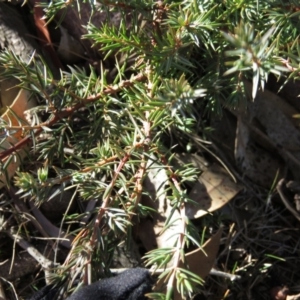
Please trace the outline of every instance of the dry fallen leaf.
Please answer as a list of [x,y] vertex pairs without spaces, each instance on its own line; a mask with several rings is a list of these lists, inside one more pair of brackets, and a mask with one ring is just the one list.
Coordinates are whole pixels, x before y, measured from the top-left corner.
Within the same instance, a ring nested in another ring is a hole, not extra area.
[[189,266],[189,270],[196,274],[204,280],[213,267],[219,249],[220,241],[222,233],[222,228],[220,228],[210,239],[206,241],[202,247],[190,252],[185,255],[186,260],[186,264]]
[[[24,112],[34,106],[35,106],[35,102],[32,100],[29,101],[30,94],[28,91],[21,89],[12,104],[1,117],[4,121],[10,124],[10,126],[20,126],[20,121],[22,121],[21,125],[22,124],[28,124],[25,120],[25,116]],[[15,173],[26,153],[24,149],[19,149],[15,154],[13,159],[9,163],[6,169],[7,177],[3,172],[0,176],[0,189],[7,184],[7,180],[9,180]],[[4,151],[21,140],[23,137],[24,132],[21,130],[14,130],[5,140],[1,145],[1,151]],[[8,157],[1,161],[2,165],[8,162]]]
[[[222,228],[221,228],[207,241],[206,241],[204,245],[200,248],[190,252],[185,255],[186,264],[189,268],[189,270],[197,275],[203,279],[205,279],[213,267],[219,249],[220,241],[222,233]],[[159,280],[154,288],[155,291],[161,290],[164,283],[164,278]],[[174,300],[180,300],[182,299],[179,293],[174,288]],[[182,261],[178,268],[183,268],[183,264]]]
[[[171,206],[166,194],[165,187],[168,182],[168,177],[165,170],[160,165],[155,162],[155,158],[153,155],[153,162],[149,168],[148,174],[144,181],[144,189],[148,192],[151,197],[151,199],[143,197],[144,205],[154,208],[157,212],[152,214],[152,220],[148,219],[141,221],[138,227],[138,235],[147,251],[157,248],[173,247],[176,243],[178,236],[179,229],[181,225],[181,219],[178,210],[173,211],[173,207]],[[163,228],[167,219],[172,214],[170,221],[171,225],[162,233]]]
[[212,164],[202,173],[192,189],[189,195],[190,198],[198,204],[186,203],[186,215],[191,219],[199,218],[210,212],[212,212],[220,208],[230,201],[241,189],[242,187],[236,183],[233,182],[227,172],[222,168],[215,164]]
[[[294,110],[286,110],[286,106],[281,106],[279,100],[281,98],[272,93],[267,91],[259,91],[256,98],[254,102],[249,102],[249,106],[250,114],[248,114],[259,121],[260,125],[262,125],[267,134],[274,143],[279,146],[284,148],[289,151],[300,151],[300,133],[297,129],[292,122],[292,115],[297,112]],[[250,84],[246,82],[245,84],[247,92],[249,92],[251,88]],[[289,113],[291,114],[289,116],[285,115]]]
[[56,66],[51,68],[56,77],[58,75],[56,70],[60,68],[61,69],[63,70],[64,68],[58,57],[58,56],[54,48],[48,29],[47,22],[44,17],[44,13],[43,8],[38,5],[34,5],[33,8],[33,13],[35,25],[37,31],[38,39],[39,42],[42,46],[44,54],[44,57],[49,58],[47,62],[50,67],[52,64]]
[[[215,260],[218,253],[222,231],[221,227],[208,241],[206,241],[204,245],[200,248],[190,252],[185,255],[186,264],[189,268],[189,270],[200,277],[204,280],[214,266]],[[182,298],[175,288],[174,296],[174,300],[179,300]],[[178,267],[184,268],[183,263]]]
[[[248,100],[248,111],[241,111],[237,114],[242,117],[243,122],[247,124],[251,129],[251,133],[255,134],[254,138],[256,142],[272,145],[276,152],[281,155],[286,162],[287,167],[292,171],[295,179],[300,180],[300,133],[297,127],[297,120],[293,119],[293,115],[297,112],[287,104],[283,104],[284,102],[280,97],[266,90],[267,91],[258,91],[257,96],[254,102]],[[248,94],[251,92],[251,83],[245,82],[246,90]],[[268,149],[272,154],[275,152]],[[232,113],[236,115],[236,111]]]

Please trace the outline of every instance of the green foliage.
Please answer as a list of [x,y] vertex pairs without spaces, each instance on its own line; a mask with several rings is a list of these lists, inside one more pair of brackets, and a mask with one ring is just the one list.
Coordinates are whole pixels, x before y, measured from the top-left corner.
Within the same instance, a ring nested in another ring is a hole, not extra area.
[[[87,33],[84,37],[101,48],[103,55],[114,67],[109,73],[101,66],[100,75],[91,67],[88,71],[73,66],[66,72],[62,72],[60,80],[55,80],[48,67],[40,64],[26,64],[8,50],[0,55],[0,63],[5,69],[3,76],[19,78],[22,87],[31,91],[33,97],[40,98],[41,106],[31,109],[32,123],[28,126],[20,125],[33,142],[29,160],[35,160],[39,167],[35,170],[28,170],[25,165],[23,172],[18,172],[15,181],[21,195],[40,203],[46,200],[52,188],[74,187],[81,201],[98,200],[92,219],[83,227],[79,224],[80,214],[66,216],[64,227],[72,223],[76,224],[69,233],[75,238],[68,262],[55,272],[63,277],[66,270],[76,269],[76,274],[83,274],[86,265],[91,263],[94,270],[109,269],[113,250],[123,239],[128,238],[133,222],[133,214],[140,218],[150,214],[154,210],[141,204],[143,182],[149,171],[147,167],[154,157],[161,168],[168,174],[169,194],[168,198],[174,210],[184,211],[184,204],[192,200],[187,198],[184,183],[197,179],[197,171],[190,164],[174,172],[165,159],[170,153],[166,137],[175,134],[183,136],[197,130],[197,123],[204,113],[219,113],[223,105],[236,107],[244,96],[243,81],[249,79],[253,82],[252,96],[254,100],[259,87],[263,88],[270,73],[280,76],[299,77],[299,12],[292,1],[263,1],[229,0],[224,2],[192,0],[178,1],[148,1],[132,0],[125,3],[113,1],[89,1],[95,11],[99,10],[108,14],[119,13],[121,17],[120,25],[112,25],[108,20],[99,28],[90,23],[87,27]],[[172,260],[175,267],[166,270],[161,276],[169,279],[166,294],[152,293],[153,299],[171,299],[172,291],[176,288],[181,294],[191,296],[202,282],[201,278],[179,265],[189,244],[200,246],[200,237],[195,228],[181,215],[182,231],[178,232],[178,243],[171,248],[153,250],[145,256],[148,265],[163,269]],[[80,11],[81,1],[53,1],[42,4],[50,20],[58,10],[64,10],[67,5],[72,5]],[[7,132],[11,130],[7,124],[1,122],[0,127]],[[165,223],[165,230],[170,226],[169,219]]]

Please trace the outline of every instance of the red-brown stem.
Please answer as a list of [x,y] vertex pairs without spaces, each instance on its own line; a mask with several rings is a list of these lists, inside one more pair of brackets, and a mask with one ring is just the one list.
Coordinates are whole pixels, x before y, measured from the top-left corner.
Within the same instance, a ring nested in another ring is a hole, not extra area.
[[95,221],[93,235],[91,241],[91,245],[95,245],[94,244],[96,240],[97,233],[97,229],[100,225],[102,217],[103,217],[104,213],[109,206],[110,202],[111,192],[112,192],[112,188],[115,184],[120,173],[125,164],[128,160],[130,156],[130,153],[127,153],[120,162],[118,167],[114,175],[110,184],[110,190],[107,195],[103,200],[103,202],[101,206],[98,211],[97,217]]
[[[102,91],[96,95],[87,97],[86,99],[81,99],[76,97],[80,102],[71,107],[66,108],[60,111],[54,111],[53,116],[50,120],[42,123],[37,126],[33,127],[29,126],[20,126],[19,129],[25,130],[29,130],[36,129],[35,135],[39,134],[42,130],[42,127],[50,127],[63,118],[71,116],[74,112],[88,104],[94,102],[98,100],[102,97],[106,95],[110,95],[116,93],[120,91],[124,88],[131,86],[137,81],[142,81],[147,77],[141,73],[131,79],[122,81],[119,85],[109,86]],[[0,153],[0,160],[5,158],[22,147],[31,142],[31,136],[29,135],[25,137],[20,141],[13,146],[6,150]],[[19,128],[15,126],[14,129]]]
[[[147,162],[144,155],[142,155],[142,160],[140,164],[140,167],[135,176],[136,180],[135,185],[134,192],[131,194],[130,199],[134,200],[136,197],[135,202],[134,204],[135,210],[138,205],[140,201],[142,194],[143,187],[142,187],[144,175],[146,171],[147,163]],[[143,124],[144,129],[145,137],[144,141],[141,143],[143,147],[144,152],[148,153],[151,140],[150,131],[151,125],[149,121],[144,121]],[[131,213],[131,219],[133,215]]]

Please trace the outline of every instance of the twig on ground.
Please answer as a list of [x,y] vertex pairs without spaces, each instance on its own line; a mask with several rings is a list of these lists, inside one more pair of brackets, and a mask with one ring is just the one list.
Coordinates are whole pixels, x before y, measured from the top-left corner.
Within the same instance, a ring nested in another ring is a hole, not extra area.
[[6,232],[19,246],[25,250],[41,265],[45,272],[45,279],[47,284],[48,282],[48,273],[50,269],[55,267],[55,264],[50,260],[45,257],[34,247],[19,235],[19,234],[15,232],[13,228],[8,229]]
[[[212,268],[210,272],[208,273],[211,275],[225,278],[229,279],[232,281],[241,279],[241,276],[223,272]],[[127,270],[129,268],[121,268],[115,269],[113,268],[109,270],[114,274],[119,274]],[[153,274],[158,275],[167,270],[164,269],[159,269],[151,270],[150,268],[149,272]]]
[[287,209],[291,212],[298,221],[300,221],[300,215],[292,206],[286,197],[283,192],[283,185],[285,181],[286,180],[282,179],[278,182],[277,186],[277,190],[283,203]]

